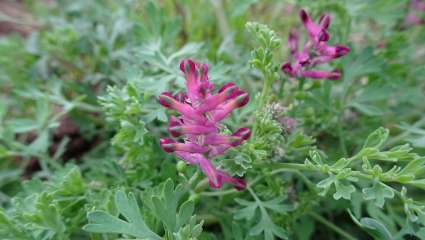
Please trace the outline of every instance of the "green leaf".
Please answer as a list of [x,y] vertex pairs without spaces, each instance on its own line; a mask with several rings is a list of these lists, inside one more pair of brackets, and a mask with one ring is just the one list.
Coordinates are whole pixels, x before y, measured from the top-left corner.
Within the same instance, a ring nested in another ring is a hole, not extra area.
[[398,181],[403,182],[405,182],[413,179],[416,177],[417,173],[420,173],[423,169],[425,165],[425,158],[421,157],[423,158],[419,158],[409,161],[408,164],[397,173],[397,177]]
[[152,212],[158,220],[162,221],[166,227],[171,233],[177,230],[177,219],[176,214],[179,201],[184,192],[182,186],[180,185],[174,188],[173,180],[169,179],[160,186],[161,192],[157,195],[153,195],[151,198],[150,205]]
[[393,199],[394,195],[394,191],[389,187],[379,182],[375,182],[373,186],[369,188],[364,188],[363,191],[363,198],[366,200],[374,200],[375,205],[381,208],[382,208],[385,202],[385,198]]
[[333,196],[335,200],[339,200],[341,198],[348,200],[350,200],[351,199],[351,195],[354,191],[355,193],[355,187],[351,184],[345,184],[340,181],[336,181],[335,183],[335,187],[336,191]]
[[22,226],[18,225],[17,222],[13,221],[13,219],[9,218],[6,214],[2,208],[0,208],[0,236],[2,239],[9,240],[7,239],[14,240],[31,240],[32,238],[26,234]]
[[174,187],[174,183],[170,178],[165,181],[157,187],[149,190],[143,198],[146,205],[149,209],[151,214],[159,221],[163,223],[164,227],[168,232],[173,233],[177,233],[179,229],[186,225],[190,220],[194,212],[194,202],[189,200],[185,202],[179,206],[179,202],[182,197],[188,190],[181,184]]
[[177,217],[177,228],[181,228],[184,225],[188,223],[194,212],[194,202],[192,201],[185,201],[180,207]]
[[282,203],[284,198],[280,197],[264,202],[257,197],[255,197],[255,201],[253,202],[242,199],[236,199],[236,202],[245,207],[236,211],[234,215],[234,219],[244,219],[249,220],[253,219],[259,212],[260,216],[260,221],[254,226],[253,226],[249,232],[249,235],[254,236],[264,233],[264,239],[273,240],[275,235],[283,239],[287,239],[288,238],[286,230],[279,226],[275,224],[269,215],[267,210],[270,210],[280,214],[285,214],[289,211],[293,210],[293,207],[286,205]]
[[414,180],[407,182],[409,184],[422,189],[425,190],[425,179],[417,179],[419,180]]
[[28,132],[34,130],[35,130],[39,127],[38,126],[37,122],[31,119],[15,119],[7,125],[10,127],[14,133],[21,133]]
[[253,202],[245,201],[247,200],[237,198],[237,199],[234,200],[241,205],[246,206],[245,208],[239,209],[235,212],[234,217],[236,219],[244,219],[249,220],[253,218],[256,212],[258,206],[256,205],[258,204],[253,204]]
[[369,135],[366,140],[363,146],[363,148],[379,148],[385,143],[389,136],[389,130],[382,127],[380,127]]
[[318,183],[316,184],[318,188],[322,188],[324,190],[319,194],[323,196],[327,193],[334,182],[337,181],[336,176],[332,174],[331,173],[328,177],[328,178],[322,180]]
[[394,239],[393,236],[390,231],[386,228],[384,224],[377,220],[372,218],[361,218],[359,222],[354,215],[353,215],[350,210],[349,213],[353,221],[364,230],[372,236],[375,238],[373,239],[380,240],[384,239],[386,240],[390,240]]
[[200,238],[198,238],[202,233],[202,228],[203,222],[196,224],[196,217],[194,216],[192,216],[189,220],[188,224],[183,227],[179,229],[179,231],[173,234],[175,236],[176,240],[196,240]]
[[129,235],[150,240],[160,240],[161,238],[151,230],[147,226],[141,214],[134,194],[130,193],[127,195],[122,191],[118,191],[115,196],[115,204],[119,213],[126,219],[123,220],[106,212],[102,211],[94,211],[89,213],[88,216],[89,223],[83,227],[84,231],[99,233],[116,233]]
[[383,114],[382,110],[380,108],[373,106],[369,104],[357,102],[354,102],[349,105],[353,107],[356,109],[360,112],[368,116],[378,116]]

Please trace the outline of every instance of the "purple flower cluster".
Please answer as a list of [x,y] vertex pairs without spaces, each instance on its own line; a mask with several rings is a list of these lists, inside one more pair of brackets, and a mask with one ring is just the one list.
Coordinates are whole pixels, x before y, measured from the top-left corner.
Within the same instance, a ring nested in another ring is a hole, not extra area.
[[425,2],[422,0],[411,0],[407,15],[405,17],[404,24],[407,26],[421,25],[425,23],[425,21],[423,17],[421,17],[421,13],[425,12]]
[[208,81],[208,65],[196,63],[189,59],[181,62],[180,67],[181,71],[185,74],[187,93],[181,92],[173,96],[171,92],[165,92],[160,95],[159,100],[160,104],[167,108],[177,111],[181,115],[177,116],[171,116],[169,120],[169,132],[174,138],[181,137],[182,141],[176,141],[170,138],[161,138],[160,143],[161,147],[167,152],[173,152],[176,156],[190,164],[199,165],[208,178],[211,187],[220,189],[223,183],[232,183],[236,189],[241,190],[246,187],[246,183],[243,179],[231,177],[223,171],[215,168],[209,159],[223,153],[228,149],[240,145],[250,137],[251,131],[246,128],[241,128],[230,135],[226,135],[220,134],[221,121],[230,115],[234,109],[242,107],[248,103],[249,99],[248,93],[242,90],[233,83],[229,83],[225,85],[214,94],[214,85]]
[[290,61],[282,65],[281,69],[283,72],[292,77],[300,77],[318,79],[338,80],[340,78],[341,74],[339,70],[327,71],[317,70],[311,69],[320,64],[327,63],[335,59],[343,56],[349,53],[350,49],[346,46],[340,45],[329,45],[328,41],[330,38],[328,31],[331,21],[330,15],[322,15],[318,23],[313,22],[312,20],[305,10],[300,10],[300,17],[308,33],[308,39],[301,50],[299,48],[299,33],[294,28],[289,32],[288,45],[290,49]]

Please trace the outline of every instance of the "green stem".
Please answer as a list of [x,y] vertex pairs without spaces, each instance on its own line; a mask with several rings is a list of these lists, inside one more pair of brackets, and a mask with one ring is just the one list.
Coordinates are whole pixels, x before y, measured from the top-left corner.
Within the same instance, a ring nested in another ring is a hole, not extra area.
[[347,149],[343,132],[342,119],[343,114],[344,110],[343,108],[340,113],[339,112],[337,127],[339,142],[340,148],[342,152],[344,157],[345,157],[349,154],[348,153]]
[[297,170],[309,171],[313,171],[316,169],[311,168],[311,167],[304,164],[294,163],[267,163],[269,164],[265,164],[264,167],[267,167],[280,170],[285,169],[286,171],[290,171],[294,172]]
[[[383,147],[385,148],[386,147],[391,146],[401,141],[407,137],[411,134],[409,131],[404,131],[404,132],[390,139],[385,143]],[[425,122],[425,117],[423,117],[412,125],[412,127],[418,127],[422,126]]]
[[[302,179],[311,190],[315,190],[315,185],[309,180],[301,173],[297,170],[314,170],[302,164],[288,163],[273,163],[272,166],[277,168],[279,168],[275,170],[270,172],[269,174],[260,176],[256,178],[248,183],[247,188],[249,188],[257,183],[267,176],[271,176],[282,172],[292,172],[297,174],[301,176]],[[221,196],[236,193],[238,193],[238,191],[234,189],[228,189],[230,190],[221,191],[209,192],[205,192],[199,193],[203,196],[208,196],[212,197],[215,196]],[[271,164],[267,164],[268,167]]]
[[224,40],[224,38],[229,35],[230,29],[225,13],[226,11],[224,10],[222,0],[211,0],[211,2],[214,8],[215,14],[217,19],[220,32]]
[[347,232],[334,224],[321,216],[313,212],[312,212],[308,214],[319,222],[328,227],[346,239],[351,240],[357,240],[357,239]]
[[284,97],[285,83],[284,79],[279,79],[280,82],[278,83],[280,83],[278,95],[278,98],[281,99]]
[[265,77],[265,79],[261,95],[260,100],[260,104],[259,109],[262,109],[265,104],[267,103],[267,99],[269,96],[270,89],[272,84],[273,78],[269,76],[270,75],[265,72],[263,72],[263,74]]
[[194,190],[197,193],[201,192],[207,188],[208,188],[208,179],[206,178],[202,180],[196,185],[196,186]]
[[301,78],[299,79],[299,83],[298,87],[300,91],[302,91],[304,86],[305,80],[305,78]]

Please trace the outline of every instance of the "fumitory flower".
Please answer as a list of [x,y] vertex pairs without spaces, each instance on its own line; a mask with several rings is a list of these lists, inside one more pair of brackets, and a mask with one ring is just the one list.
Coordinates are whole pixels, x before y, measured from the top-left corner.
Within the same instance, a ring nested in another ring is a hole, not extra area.
[[245,188],[246,184],[243,179],[232,177],[223,171],[215,168],[210,160],[210,158],[223,154],[227,149],[240,145],[250,137],[251,131],[246,128],[241,128],[229,135],[220,134],[220,130],[223,126],[219,123],[228,116],[234,109],[242,107],[248,103],[249,99],[248,93],[242,90],[233,83],[228,83],[215,92],[215,86],[209,82],[208,75],[208,65],[196,63],[189,59],[181,61],[180,68],[185,75],[187,92],[181,92],[175,95],[170,92],[165,92],[160,95],[159,100],[160,104],[167,108],[177,111],[180,115],[170,117],[168,130],[171,135],[176,138],[181,137],[182,141],[177,141],[170,138],[161,138],[160,144],[164,151],[174,153],[174,155],[190,164],[199,165],[201,169],[209,179],[210,186],[214,188],[220,188],[224,182],[233,184],[236,189],[240,190]]
[[347,54],[350,50],[347,46],[339,45],[329,45],[327,41],[331,38],[327,30],[331,23],[331,19],[330,15],[322,15],[317,24],[312,20],[305,10],[301,10],[299,15],[308,34],[308,39],[300,50],[299,41],[299,33],[294,29],[290,30],[288,40],[288,44],[290,51],[290,61],[282,65],[281,70],[291,77],[301,77],[317,79],[339,80],[341,74],[339,70],[325,71],[311,69],[314,67],[321,64],[326,63],[343,56]]
[[421,25],[425,23],[425,20],[421,16],[420,12],[425,12],[425,2],[422,0],[411,0],[409,5],[410,5],[407,13],[404,20],[404,23],[406,26]]

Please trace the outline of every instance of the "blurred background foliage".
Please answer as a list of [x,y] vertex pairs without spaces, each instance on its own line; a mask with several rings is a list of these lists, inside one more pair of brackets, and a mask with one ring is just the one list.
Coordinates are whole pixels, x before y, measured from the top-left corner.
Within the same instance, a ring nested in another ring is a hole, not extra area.
[[[411,200],[397,182],[392,185],[402,200],[393,200],[383,207],[361,197],[367,186],[359,182],[356,190],[335,180],[336,191],[342,196],[321,195],[315,185],[329,187],[319,173],[286,172],[277,174],[264,165],[282,162],[304,164],[305,158],[316,159],[312,151],[332,165],[339,159],[359,155],[369,134],[381,126],[391,130],[388,140],[376,147],[387,150],[408,142],[418,154],[414,185],[424,189],[425,160],[419,156],[425,152],[425,80],[424,45],[425,33],[423,25],[407,23],[406,16],[413,13],[422,18],[424,13],[411,7],[411,1],[391,0],[364,1],[360,0],[272,0],[268,1],[248,0],[235,1],[225,0],[163,0],[159,1],[137,0],[27,0],[29,1],[0,1],[0,216],[0,238],[5,239],[107,239],[147,237],[138,231],[144,226],[167,239],[342,239],[372,239],[404,239],[425,239],[424,191],[407,186]],[[176,160],[162,151],[158,144],[159,137],[166,135],[167,112],[157,104],[156,96],[167,90],[178,91],[184,88],[184,79],[179,70],[179,60],[189,57],[210,64],[210,78],[217,86],[233,81],[251,94],[252,103],[226,121],[228,128],[235,128],[241,124],[258,127],[256,138],[218,160],[219,164],[236,175],[245,175],[251,187],[242,194],[231,190],[208,192],[194,166],[176,170]],[[261,72],[250,66],[251,52],[256,46],[254,33],[245,30],[245,23],[251,21],[266,24],[283,43],[273,52],[273,62],[278,66],[285,61],[288,52],[286,41],[289,28],[303,29],[297,16],[300,8],[304,8],[317,18],[324,13],[332,13],[331,42],[349,44],[351,53],[332,66],[342,69],[343,77],[339,82],[307,81],[303,89],[299,89],[297,81],[280,74],[274,83],[271,104],[258,110],[257,97],[263,83]],[[119,214],[131,222],[123,207],[127,205],[139,212],[140,225],[128,225],[128,232],[114,232],[100,221],[100,215],[113,221]],[[177,215],[177,226],[164,221],[167,217],[151,202],[161,198],[162,207]],[[379,185],[383,177],[374,180],[374,193],[392,199],[395,192]],[[407,149],[398,160],[380,162],[379,167],[386,171],[407,154]],[[296,122],[294,129],[288,129],[281,117],[292,117]],[[99,223],[103,228],[82,227],[88,223],[86,216],[89,211],[88,220]],[[368,162],[361,158],[356,167]],[[407,221],[404,212],[410,213],[411,221]],[[145,210],[140,210],[133,198]],[[135,193],[127,196],[123,191]]]

